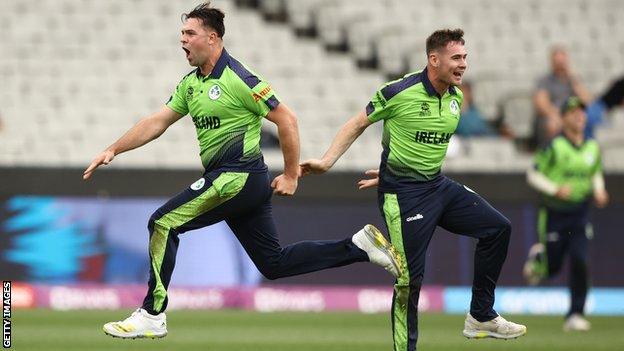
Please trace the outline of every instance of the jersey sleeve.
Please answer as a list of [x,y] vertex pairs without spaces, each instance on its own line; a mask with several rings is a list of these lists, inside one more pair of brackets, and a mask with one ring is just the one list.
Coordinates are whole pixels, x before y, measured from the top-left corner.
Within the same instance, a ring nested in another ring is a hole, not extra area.
[[178,85],[166,104],[170,108],[174,111],[181,114],[181,115],[185,115],[189,112],[188,107],[186,96],[194,92],[187,90],[193,88],[187,88],[186,79],[183,79]]
[[597,145],[596,150],[596,155],[595,159],[596,159],[592,173],[593,175],[598,174],[603,172],[603,169],[602,154],[600,149]]
[[366,107],[366,111],[367,117],[371,122],[376,122],[383,119],[384,120],[389,118],[390,116],[388,105],[389,105],[383,94],[381,89],[379,89],[372,98]]
[[239,85],[241,101],[246,109],[258,116],[262,117],[266,117],[269,112],[276,108],[279,104],[279,100],[271,85],[267,82],[255,76],[246,79]]

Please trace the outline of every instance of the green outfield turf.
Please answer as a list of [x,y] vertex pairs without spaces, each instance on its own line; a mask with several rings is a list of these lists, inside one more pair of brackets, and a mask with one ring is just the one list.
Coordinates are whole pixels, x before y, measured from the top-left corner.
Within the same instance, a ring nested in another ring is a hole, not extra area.
[[[387,315],[368,315],[349,313],[260,313],[237,311],[173,311],[168,314],[169,334],[166,338],[157,340],[126,340],[111,338],[102,332],[102,322],[121,319],[131,311],[102,312],[98,311],[81,311],[61,312],[46,310],[16,310],[13,315],[13,350],[71,351],[128,350],[160,350],[185,351],[204,350],[305,351],[392,350],[390,326]],[[528,335],[516,340],[467,340],[461,334],[463,315],[423,314],[420,318],[419,350],[528,350],[532,351],[615,350],[624,350],[624,317],[591,317],[592,331],[585,333],[564,333],[561,329],[562,321],[559,317],[510,316],[512,320],[528,325]]]

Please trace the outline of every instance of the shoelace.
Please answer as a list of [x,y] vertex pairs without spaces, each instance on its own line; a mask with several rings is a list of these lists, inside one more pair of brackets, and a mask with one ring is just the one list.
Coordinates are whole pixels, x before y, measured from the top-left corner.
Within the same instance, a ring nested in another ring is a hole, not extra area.
[[131,319],[132,319],[136,316],[140,314],[140,308],[138,308],[127,318],[122,321],[117,322],[120,323],[124,323]]

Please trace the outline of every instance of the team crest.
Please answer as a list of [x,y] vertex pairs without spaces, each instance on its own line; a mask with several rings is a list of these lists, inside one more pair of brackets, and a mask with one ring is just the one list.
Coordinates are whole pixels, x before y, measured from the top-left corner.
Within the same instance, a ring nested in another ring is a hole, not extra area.
[[209,89],[208,94],[209,98],[212,100],[217,100],[221,95],[221,90],[219,86],[220,85],[214,85]]
[[595,161],[595,156],[590,153],[585,153],[585,161],[588,166],[591,166]]
[[205,180],[204,178],[200,178],[189,187],[193,190],[200,190],[205,184]]
[[452,100],[451,101],[449,107],[450,107],[450,111],[451,113],[456,115],[459,114],[460,108],[459,109],[459,104],[456,99],[455,101],[454,99]]

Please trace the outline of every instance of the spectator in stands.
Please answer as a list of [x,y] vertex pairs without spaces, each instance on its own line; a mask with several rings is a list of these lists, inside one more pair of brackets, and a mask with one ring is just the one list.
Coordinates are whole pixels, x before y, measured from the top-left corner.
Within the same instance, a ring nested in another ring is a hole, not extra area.
[[613,109],[624,104],[624,75],[611,84],[611,85],[604,94],[594,101],[587,109],[587,125],[585,129],[585,137],[593,137],[593,133],[596,126],[602,123],[605,114],[609,112]]
[[549,145],[536,154],[534,167],[527,171],[527,180],[530,185],[541,193],[542,197],[538,220],[538,234],[539,242],[531,247],[523,273],[528,282],[533,285],[555,275],[560,271],[566,253],[570,255],[570,290],[571,300],[570,307],[564,327],[566,331],[575,330],[584,331],[589,330],[590,324],[583,316],[588,287],[587,251],[588,243],[594,233],[588,218],[589,204],[592,197],[599,208],[606,206],[609,200],[605,187],[602,172],[600,149],[595,141],[584,137],[586,115],[583,102],[577,97],[570,97],[561,108],[563,131],[561,135],[553,139]]
[[592,98],[590,94],[572,70],[570,66],[568,53],[564,47],[560,46],[554,46],[551,50],[550,58],[551,62],[551,72],[539,80],[533,98],[536,116],[534,122],[534,132],[532,146],[542,146],[561,132],[561,119],[559,107],[571,96],[577,96],[586,106],[590,104]]
[[482,136],[489,137],[494,136],[498,136],[506,138],[514,138],[514,133],[507,125],[504,120],[504,116],[501,112],[498,117],[492,122],[487,121],[479,109],[475,104],[473,99],[472,82],[466,81],[460,86],[464,98],[461,109],[461,116],[455,134],[463,137]]
[[474,104],[472,90],[472,84],[467,81],[461,85],[461,89],[464,98],[461,109],[461,115],[455,134],[463,137],[480,136],[494,136],[497,134],[493,127],[486,121],[478,107]]

